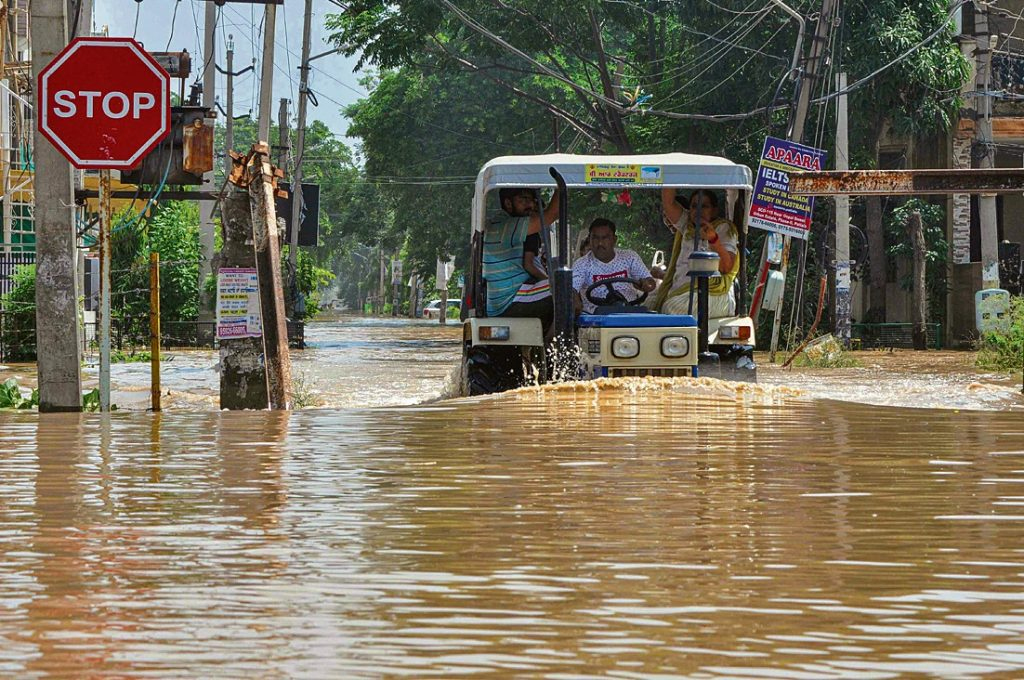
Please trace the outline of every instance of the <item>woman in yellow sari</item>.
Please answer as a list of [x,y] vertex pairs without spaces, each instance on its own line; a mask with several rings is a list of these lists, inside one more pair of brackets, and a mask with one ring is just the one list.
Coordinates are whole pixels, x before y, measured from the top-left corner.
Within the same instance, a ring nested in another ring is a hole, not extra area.
[[694,250],[695,223],[697,216],[697,200],[701,201],[701,220],[700,249],[715,252],[719,257],[719,274],[709,279],[709,316],[713,318],[735,315],[736,305],[733,284],[739,271],[738,232],[735,226],[727,220],[719,217],[718,199],[712,191],[696,190],[691,193],[688,212],[677,199],[675,188],[663,188],[662,193],[662,205],[665,222],[675,234],[671,258],[664,280],[649,305],[653,310],[668,314],[688,314],[691,280],[689,273],[689,257]]

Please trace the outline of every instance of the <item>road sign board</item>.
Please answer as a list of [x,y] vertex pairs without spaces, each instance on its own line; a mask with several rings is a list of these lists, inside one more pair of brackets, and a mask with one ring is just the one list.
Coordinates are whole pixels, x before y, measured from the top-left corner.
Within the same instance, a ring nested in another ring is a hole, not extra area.
[[40,131],[77,169],[127,169],[133,167],[168,134],[170,127],[170,77],[140,44],[131,38],[83,37],[74,40],[40,71],[37,84],[38,99],[37,122]]
[[765,143],[750,208],[748,225],[754,227],[796,238],[807,239],[810,232],[813,213],[814,199],[791,193],[789,187],[789,173],[796,171],[819,170],[824,166],[826,151],[784,140],[768,137]]

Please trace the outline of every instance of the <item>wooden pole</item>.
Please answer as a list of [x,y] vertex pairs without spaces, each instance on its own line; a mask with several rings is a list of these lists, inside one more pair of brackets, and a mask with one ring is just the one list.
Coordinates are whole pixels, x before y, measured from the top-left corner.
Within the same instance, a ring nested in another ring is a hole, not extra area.
[[272,410],[289,410],[292,389],[284,295],[280,265],[280,243],[273,188],[274,171],[269,159],[269,148],[262,143],[253,148],[252,159],[248,168],[249,189],[259,285],[269,402]]
[[927,315],[926,274],[926,248],[920,211],[910,213],[907,223],[907,227],[913,250],[912,320],[913,324],[912,330],[913,346],[915,350],[927,350],[926,319]]
[[153,251],[150,255],[150,307],[149,320],[150,324],[151,368],[151,407],[154,412],[161,412],[160,346],[161,340],[160,317],[160,288],[159,253]]

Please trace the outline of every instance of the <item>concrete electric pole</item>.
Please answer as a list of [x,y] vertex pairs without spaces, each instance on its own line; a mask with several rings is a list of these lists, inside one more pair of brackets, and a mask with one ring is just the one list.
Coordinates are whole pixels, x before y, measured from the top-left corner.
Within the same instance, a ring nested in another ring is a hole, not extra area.
[[279,105],[279,133],[278,144],[277,167],[286,170],[290,152],[289,117],[289,100],[281,97]]
[[[799,143],[803,142],[807,116],[823,58],[828,34],[832,30],[833,17],[838,0],[823,0],[822,7],[804,66],[797,94],[796,107],[792,110],[787,136],[789,140]],[[770,351],[770,361],[774,363],[778,345],[782,307],[781,303],[774,312]],[[783,252],[780,270],[784,278],[787,274],[789,257],[792,241],[791,237],[785,236]]]
[[229,152],[234,149],[233,115],[234,93],[233,89],[234,81],[233,63],[234,49],[233,35],[229,34],[226,53],[226,91],[225,136],[226,147],[225,154],[225,177],[231,174],[233,167],[233,161]]
[[276,19],[277,6],[269,2],[265,6],[263,49],[262,55],[258,120],[258,141],[270,144],[271,115]]
[[306,0],[305,5],[302,51],[300,75],[295,162],[292,183],[292,211],[290,217],[292,228],[289,246],[289,255],[290,271],[297,272],[297,262],[298,242],[303,204],[302,181],[303,177],[302,168],[304,149],[310,63],[310,40],[312,17],[312,0]]
[[[198,288],[200,296],[199,317],[201,322],[212,322],[214,318],[211,302],[206,292],[205,282],[208,276],[212,275],[212,264],[215,247],[214,224],[212,209],[213,203],[206,201],[199,201],[200,229],[200,255],[198,271]],[[218,7],[214,2],[205,2],[205,27],[203,55],[203,89],[202,102],[204,107],[211,109],[215,106],[216,60],[216,42],[215,38]],[[203,174],[203,189],[207,191],[214,190],[214,171]],[[204,124],[213,127],[215,119],[207,119]]]
[[[850,197],[845,195],[835,196],[836,216],[835,254],[836,260],[835,288],[836,322],[835,335],[844,348],[849,348],[851,336],[851,308],[852,304],[851,289],[850,234]],[[837,102],[836,171],[849,171],[848,112],[848,96],[842,93]],[[836,85],[837,91],[843,92],[847,85],[847,74],[845,72],[837,74]]]
[[[995,168],[995,148],[993,144],[992,122],[991,69],[993,38],[990,29],[987,5],[975,2],[976,70],[978,103],[975,107],[979,114],[977,122],[977,143],[981,148],[979,165],[981,169]],[[998,227],[997,222],[996,197],[992,194],[981,194],[978,199],[981,243],[982,275],[982,289],[999,288]]]
[[[62,154],[36,129],[34,134],[36,262],[36,307],[39,407],[40,412],[81,412],[81,352],[77,302],[78,294],[76,271],[76,235],[73,222],[74,205],[72,168]],[[68,43],[68,30],[65,0],[33,0],[30,6],[32,28],[32,82],[36,82],[39,74]]]

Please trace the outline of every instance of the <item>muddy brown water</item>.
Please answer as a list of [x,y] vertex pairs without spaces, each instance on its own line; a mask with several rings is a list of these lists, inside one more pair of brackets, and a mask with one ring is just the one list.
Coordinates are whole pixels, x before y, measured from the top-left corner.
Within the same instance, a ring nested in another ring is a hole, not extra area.
[[[880,359],[897,378],[889,389],[877,365],[830,377],[780,373],[756,388],[709,381],[627,380],[523,390],[494,397],[420,403],[443,385],[450,344],[426,332],[432,359],[365,358],[367,404],[386,402],[385,392],[412,405],[316,409],[283,414],[187,412],[47,416],[0,412],[0,677],[457,677],[763,678],[1024,677],[1024,420],[1011,386],[952,371],[931,385],[957,408],[921,408],[926,380],[900,357]],[[866,385],[913,403],[919,408],[856,402]],[[389,341],[414,343],[418,330],[405,328]],[[820,398],[831,384],[845,400]],[[336,327],[337,342],[356,341]]]

